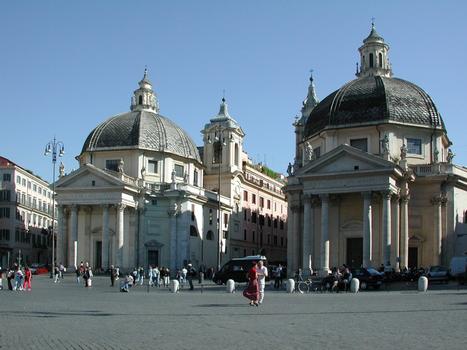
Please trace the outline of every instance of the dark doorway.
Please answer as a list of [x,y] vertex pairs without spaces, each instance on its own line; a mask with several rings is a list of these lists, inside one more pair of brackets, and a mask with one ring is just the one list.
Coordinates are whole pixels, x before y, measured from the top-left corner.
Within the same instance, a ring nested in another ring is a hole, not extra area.
[[358,267],[362,267],[361,266],[363,262],[363,238],[348,238],[347,241],[347,251],[346,258],[347,256],[346,263],[347,265],[354,268]]
[[102,241],[96,241],[95,246],[96,251],[95,252],[95,268],[97,269],[102,267],[104,269],[108,267],[106,267],[102,266]]
[[418,266],[418,247],[409,247],[408,256],[408,267],[411,268],[417,268]]
[[158,250],[148,250],[148,259],[147,266],[151,265],[152,266],[159,266],[159,261]]

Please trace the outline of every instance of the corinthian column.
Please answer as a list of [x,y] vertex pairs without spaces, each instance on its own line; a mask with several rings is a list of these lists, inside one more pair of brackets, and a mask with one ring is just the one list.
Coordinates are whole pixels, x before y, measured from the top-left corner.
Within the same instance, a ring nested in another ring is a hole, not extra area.
[[311,251],[311,195],[304,195],[303,202],[304,200],[304,216],[302,236],[302,240],[303,244],[302,247],[302,268],[305,272],[305,270],[309,269],[310,265]]
[[371,266],[372,256],[372,215],[371,196],[371,192],[364,192],[363,195],[364,199],[363,210],[363,267],[367,267]]
[[101,252],[102,258],[102,268],[105,272],[109,267],[109,210],[108,205],[103,205],[102,207],[103,211],[102,222],[102,254]]
[[129,268],[128,266],[124,267],[123,265],[123,253],[124,231],[124,213],[125,205],[121,204],[117,204],[117,251],[117,264],[120,268],[125,267],[123,268]]
[[433,248],[432,265],[440,265],[441,260],[442,244],[442,205],[445,201],[445,199],[442,195],[438,195],[433,197],[431,201],[434,209],[434,213]]
[[323,275],[327,276],[329,272],[330,249],[329,234],[329,194],[320,195],[322,205],[321,208],[321,270]]
[[57,239],[56,249],[55,253],[56,257],[56,261],[60,264],[63,263],[63,264],[67,263],[63,261],[63,246],[64,224],[64,210],[63,205],[59,205],[57,206],[58,216],[58,231],[56,235]]
[[382,222],[383,244],[383,261],[385,265],[389,262],[390,264],[391,256],[391,199],[392,193],[389,191],[382,192],[383,204],[383,218]]
[[410,197],[407,193],[401,196],[400,209],[400,256],[401,258],[400,265],[403,269],[408,267],[408,246],[409,242],[408,231],[408,204]]
[[72,205],[71,210],[71,241],[70,262],[72,266],[76,269],[77,265],[78,253],[78,209],[77,205]]

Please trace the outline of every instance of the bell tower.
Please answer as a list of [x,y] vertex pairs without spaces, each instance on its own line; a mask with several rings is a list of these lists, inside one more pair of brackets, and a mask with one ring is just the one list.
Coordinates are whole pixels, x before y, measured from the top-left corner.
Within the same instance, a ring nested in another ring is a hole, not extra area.
[[220,173],[233,173],[236,171],[241,171],[242,167],[243,139],[245,135],[242,129],[236,121],[230,116],[225,98],[222,98],[218,114],[207,123],[202,131],[204,144],[203,153],[203,162],[206,168],[205,175],[212,175]]
[[374,21],[372,21],[372,25],[370,33],[367,38],[363,40],[363,45],[359,48],[360,56],[360,70],[357,69],[356,77],[380,76],[392,77],[392,69],[388,57],[389,46],[385,43],[383,38],[376,32]]

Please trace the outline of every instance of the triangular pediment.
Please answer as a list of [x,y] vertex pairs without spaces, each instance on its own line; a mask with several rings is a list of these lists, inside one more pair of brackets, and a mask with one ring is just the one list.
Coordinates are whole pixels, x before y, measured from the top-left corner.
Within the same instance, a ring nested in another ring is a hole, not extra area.
[[59,179],[56,184],[56,189],[58,190],[62,189],[83,188],[92,188],[90,187],[98,188],[121,187],[127,185],[124,181],[109,173],[90,164],[85,164],[75,171]]
[[297,177],[317,174],[325,174],[346,173],[358,171],[359,172],[383,170],[392,170],[398,166],[391,162],[376,156],[344,144],[325,154],[321,157],[307,164],[297,172]]

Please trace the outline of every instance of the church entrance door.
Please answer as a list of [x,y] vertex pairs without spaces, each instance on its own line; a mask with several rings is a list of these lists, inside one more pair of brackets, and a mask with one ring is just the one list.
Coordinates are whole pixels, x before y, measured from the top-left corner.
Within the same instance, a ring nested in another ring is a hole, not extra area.
[[105,268],[103,269],[108,268],[103,266],[102,265],[102,241],[96,241],[95,244],[95,267],[96,269]]
[[148,250],[148,254],[147,255],[148,257],[147,266],[151,265],[152,266],[159,266],[159,254],[158,250]]
[[361,267],[363,260],[363,238],[347,238],[347,249],[346,255],[347,259],[346,260],[346,265],[352,267],[352,268]]
[[408,256],[408,267],[411,268],[417,268],[418,266],[418,247],[409,247]]

